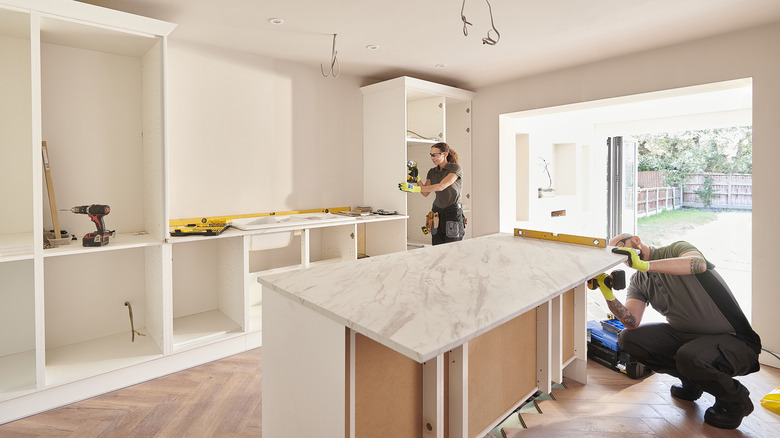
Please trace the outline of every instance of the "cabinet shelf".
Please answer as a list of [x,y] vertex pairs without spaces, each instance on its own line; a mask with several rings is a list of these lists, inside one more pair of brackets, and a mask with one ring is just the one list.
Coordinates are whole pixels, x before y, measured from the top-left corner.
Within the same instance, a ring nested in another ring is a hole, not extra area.
[[26,233],[16,233],[0,234],[0,262],[3,262],[19,260],[32,259],[34,254],[33,245],[33,232],[28,232]]
[[[46,387],[56,386],[142,363],[162,356],[162,352],[151,336],[135,336],[135,341],[131,342],[131,334],[129,328],[126,332],[55,348],[46,351]],[[144,327],[136,328],[140,333],[148,333]]]
[[101,247],[82,247],[81,236],[77,236],[77,240],[71,242],[70,244],[44,250],[44,257],[49,257],[70,255],[119,250],[160,245],[160,241],[148,234],[144,233],[125,233],[121,234],[117,234],[109,239],[109,244]]
[[435,144],[441,142],[441,140],[433,140],[423,139],[411,138],[407,137],[406,139],[407,143],[431,144]]
[[241,327],[219,310],[212,310],[204,312],[174,319],[173,326],[173,335],[174,351],[179,351],[215,342],[237,335],[241,334]]
[[0,386],[0,400],[9,399],[26,393],[33,392],[36,388],[36,373],[35,350],[26,351],[1,357],[0,358]]

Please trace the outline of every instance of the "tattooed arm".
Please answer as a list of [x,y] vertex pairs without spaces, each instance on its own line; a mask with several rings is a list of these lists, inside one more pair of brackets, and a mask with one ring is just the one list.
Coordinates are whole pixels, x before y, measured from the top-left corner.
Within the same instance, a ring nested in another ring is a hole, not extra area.
[[688,251],[679,257],[666,259],[652,260],[648,262],[648,268],[647,272],[654,272],[675,275],[689,275],[702,273],[707,270],[707,264],[702,254],[697,251]]
[[607,300],[608,307],[612,313],[627,329],[632,330],[638,327],[641,321],[646,305],[643,301],[636,299],[630,298],[626,300],[626,306],[617,299]]

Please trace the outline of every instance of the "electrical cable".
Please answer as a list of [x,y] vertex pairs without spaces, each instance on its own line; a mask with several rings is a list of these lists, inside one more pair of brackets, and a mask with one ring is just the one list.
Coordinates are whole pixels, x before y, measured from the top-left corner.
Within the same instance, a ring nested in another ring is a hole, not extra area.
[[[426,140],[438,141],[440,139],[437,137],[425,137],[411,130],[407,130],[407,133],[415,136],[419,139]],[[409,138],[408,135],[407,138]]]
[[[337,58],[336,43],[336,38],[337,34],[333,34],[332,55],[329,73],[326,74],[321,63],[321,72],[324,77],[333,76],[334,78],[339,76],[340,72],[340,66]],[[335,65],[335,70],[339,70],[336,73],[334,70]]]
[[[489,2],[489,0],[486,0],[487,4],[488,4],[492,29],[488,31],[487,36],[482,39],[483,44],[493,45],[497,44],[500,38],[500,34],[496,27],[494,23],[492,11],[492,7]],[[491,38],[490,33],[493,30],[496,34],[496,39]]]
[[762,348],[762,351],[764,351],[770,354],[776,358],[780,360],[780,357],[776,354],[771,351],[768,350],[764,348]]
[[[500,33],[496,27],[494,21],[492,10],[492,6],[488,0],[486,0],[489,10],[490,19],[491,25],[491,29],[487,33],[486,37],[482,38],[482,44],[493,45],[497,44],[500,39]],[[463,32],[464,36],[468,36],[468,26],[473,25],[467,19],[465,15],[465,4],[466,0],[463,0],[462,4],[461,13],[461,19],[463,23]],[[495,38],[491,37],[491,32],[495,32]]]
[[468,36],[468,32],[467,25],[471,27],[472,23],[468,22],[464,14],[466,0],[463,0],[461,12],[461,17],[463,24],[463,32],[464,36]]

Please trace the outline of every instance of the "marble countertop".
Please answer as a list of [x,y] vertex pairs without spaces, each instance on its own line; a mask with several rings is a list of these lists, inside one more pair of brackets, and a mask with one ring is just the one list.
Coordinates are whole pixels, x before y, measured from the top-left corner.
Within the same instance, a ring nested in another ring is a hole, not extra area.
[[299,271],[262,276],[257,279],[263,285],[419,362],[424,362],[462,344],[563,293],[622,262],[626,257],[611,253],[610,248],[598,248],[523,237],[502,233],[448,244],[314,267]]

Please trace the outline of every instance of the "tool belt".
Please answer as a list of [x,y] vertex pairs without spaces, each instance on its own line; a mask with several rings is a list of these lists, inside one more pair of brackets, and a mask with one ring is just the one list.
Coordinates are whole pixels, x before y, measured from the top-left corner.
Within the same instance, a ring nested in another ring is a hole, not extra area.
[[426,216],[426,224],[422,228],[423,233],[427,235],[433,229],[438,229],[439,219],[438,212],[429,212]]
[[[434,206],[434,211],[429,212],[426,216],[426,222],[422,229],[423,233],[427,234],[431,233],[435,235],[440,231],[446,234],[446,237],[450,239],[461,239],[465,233],[466,218],[462,215],[462,206],[459,202],[443,209],[438,208]],[[445,229],[439,230],[440,221],[444,221]]]

